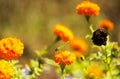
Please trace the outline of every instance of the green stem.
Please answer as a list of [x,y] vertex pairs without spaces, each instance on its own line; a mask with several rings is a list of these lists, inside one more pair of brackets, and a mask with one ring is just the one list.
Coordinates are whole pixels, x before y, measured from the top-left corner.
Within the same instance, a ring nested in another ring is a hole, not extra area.
[[104,52],[105,57],[104,64],[105,62],[107,69],[108,74],[109,73],[111,79],[114,79],[111,69],[111,65],[112,59],[111,57],[108,57],[108,54],[106,50],[106,45],[104,49],[105,50],[105,54]]
[[57,37],[47,48],[46,50],[48,50],[60,40],[60,37]]
[[65,65],[61,65],[61,74],[64,74]]
[[89,24],[90,16],[85,16],[86,19]]
[[111,69],[110,65],[112,64],[108,64],[108,71],[110,75],[110,78],[113,79],[114,79]]
[[64,75],[65,65],[60,65],[61,69],[61,78],[59,79],[64,79]]
[[66,42],[62,45],[56,48],[56,52],[57,51],[65,47],[69,42],[70,41]]
[[64,79],[64,74],[62,74],[60,79]]

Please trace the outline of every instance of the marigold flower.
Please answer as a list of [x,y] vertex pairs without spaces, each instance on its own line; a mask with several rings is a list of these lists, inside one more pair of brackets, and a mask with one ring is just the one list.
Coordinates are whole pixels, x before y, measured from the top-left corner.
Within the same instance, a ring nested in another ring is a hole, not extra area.
[[70,43],[70,44],[73,49],[82,53],[86,52],[88,47],[87,43],[82,39],[78,38],[74,38]]
[[100,8],[97,4],[89,1],[82,1],[81,3],[77,5],[76,10],[76,12],[80,15],[93,16],[97,16],[99,14]]
[[11,79],[11,78],[14,74],[14,72],[13,65],[10,63],[4,60],[0,60],[0,79]]
[[61,65],[68,65],[72,64],[75,60],[75,55],[68,51],[57,51],[54,56],[54,61],[60,64]]
[[112,30],[114,27],[113,21],[112,23],[110,20],[104,20],[100,23],[100,27],[103,28],[107,29],[108,30]]
[[63,25],[59,24],[57,24],[54,29],[54,34],[61,38],[62,40],[66,42],[67,41],[71,41],[72,40],[74,36],[72,31],[70,29]]
[[0,57],[8,60],[12,59],[16,59],[17,58],[23,54],[24,45],[23,44],[19,39],[10,37],[9,38],[5,38],[0,41]]
[[99,78],[101,78],[103,75],[103,71],[97,66],[89,66],[86,71],[86,74],[92,77]]

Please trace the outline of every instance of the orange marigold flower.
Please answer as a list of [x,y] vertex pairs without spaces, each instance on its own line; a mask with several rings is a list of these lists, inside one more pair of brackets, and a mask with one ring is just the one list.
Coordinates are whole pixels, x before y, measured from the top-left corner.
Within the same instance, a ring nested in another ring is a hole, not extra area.
[[101,78],[103,75],[103,71],[97,66],[89,66],[86,71],[86,74],[90,76],[90,77]]
[[100,8],[97,4],[89,1],[82,1],[81,3],[77,5],[76,10],[76,12],[80,15],[93,16],[97,16],[99,14]]
[[4,60],[0,60],[0,79],[11,79],[11,78],[14,74],[14,72],[13,65],[10,63]]
[[103,28],[107,29],[108,30],[112,30],[114,27],[113,21],[112,23],[110,20],[104,20],[100,23],[100,27]]
[[54,61],[60,64],[61,65],[68,65],[72,64],[75,60],[75,55],[68,51],[57,51],[54,56]]
[[23,44],[19,39],[10,37],[9,38],[5,38],[0,41],[0,57],[8,60],[12,59],[16,59],[17,58],[23,54],[24,45]]
[[54,29],[54,34],[61,38],[62,40],[66,42],[67,41],[71,41],[72,40],[74,36],[72,31],[68,28],[65,26],[61,24],[57,24]]
[[88,47],[87,43],[82,39],[78,38],[74,38],[70,43],[70,44],[73,49],[82,53],[86,52]]

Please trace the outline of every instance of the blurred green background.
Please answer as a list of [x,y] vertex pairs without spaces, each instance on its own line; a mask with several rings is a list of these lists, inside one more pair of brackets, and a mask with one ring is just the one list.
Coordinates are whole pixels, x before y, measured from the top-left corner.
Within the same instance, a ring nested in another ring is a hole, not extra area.
[[[80,16],[76,14],[75,8],[77,4],[83,0],[0,0],[0,37],[1,39],[5,37],[16,37],[20,39],[24,43],[25,47],[24,54],[20,59],[22,62],[24,64],[30,60],[27,59],[33,58],[35,57],[34,52],[36,50],[40,50],[45,47],[43,46],[49,45],[52,43],[56,36],[53,33],[53,27],[58,23],[64,24],[70,28],[74,33],[76,37],[79,37],[84,39],[88,42],[89,41],[91,42],[91,40],[87,40],[85,39],[85,35],[89,33],[91,33],[89,29],[89,27],[84,16]],[[120,43],[120,30],[119,32],[120,26],[120,4],[119,6],[120,0],[90,0],[94,2],[96,2],[99,6],[100,4],[101,10],[100,15],[96,17],[91,17],[90,21],[93,25],[94,29],[97,29],[100,21],[105,19],[109,19],[113,22],[115,26],[114,30],[110,32],[111,36],[111,41],[116,41]],[[48,55],[45,56],[52,58],[51,52],[50,54],[48,51]],[[23,61],[24,59],[25,63]]]

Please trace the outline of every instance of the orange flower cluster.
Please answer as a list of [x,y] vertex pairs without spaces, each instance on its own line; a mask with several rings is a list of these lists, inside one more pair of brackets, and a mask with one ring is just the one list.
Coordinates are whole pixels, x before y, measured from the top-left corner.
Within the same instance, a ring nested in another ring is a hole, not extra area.
[[4,60],[0,60],[0,79],[11,79],[11,78],[14,74],[14,72],[13,65],[8,62]]
[[24,45],[23,44],[19,39],[10,37],[9,38],[5,38],[0,41],[0,57],[8,60],[12,59],[16,59],[17,58],[23,54]]
[[99,15],[100,7],[95,3],[88,1],[82,1],[81,3],[77,5],[76,10],[76,12],[80,15],[92,16],[96,16]]
[[55,62],[59,63],[61,65],[68,65],[72,64],[75,60],[75,55],[68,51],[57,51],[54,56],[54,58]]
[[65,26],[61,24],[57,24],[54,29],[54,34],[58,36],[59,37],[61,37],[59,38],[66,42],[67,41],[71,41],[72,40],[74,36],[72,31]]
[[69,30],[66,26],[58,24],[57,24],[54,29],[54,33],[63,40],[66,41],[70,41],[70,46],[76,51],[76,55],[77,57],[81,57],[84,53],[84,51],[85,53],[88,47],[87,44],[83,39],[75,38],[74,37],[74,36],[71,30]]
[[114,27],[113,21],[112,23],[110,20],[103,20],[100,24],[100,28],[104,28],[108,30],[112,30]]
[[[77,51],[76,53],[77,57],[79,57],[85,53],[83,52],[86,52],[88,47],[87,43],[82,39],[78,38],[74,38],[70,43],[70,44],[73,49]],[[79,53],[78,54],[78,52],[79,52]]]
[[103,75],[103,73],[101,69],[97,66],[89,66],[86,71],[86,75],[87,74],[92,77],[97,78],[101,78]]

